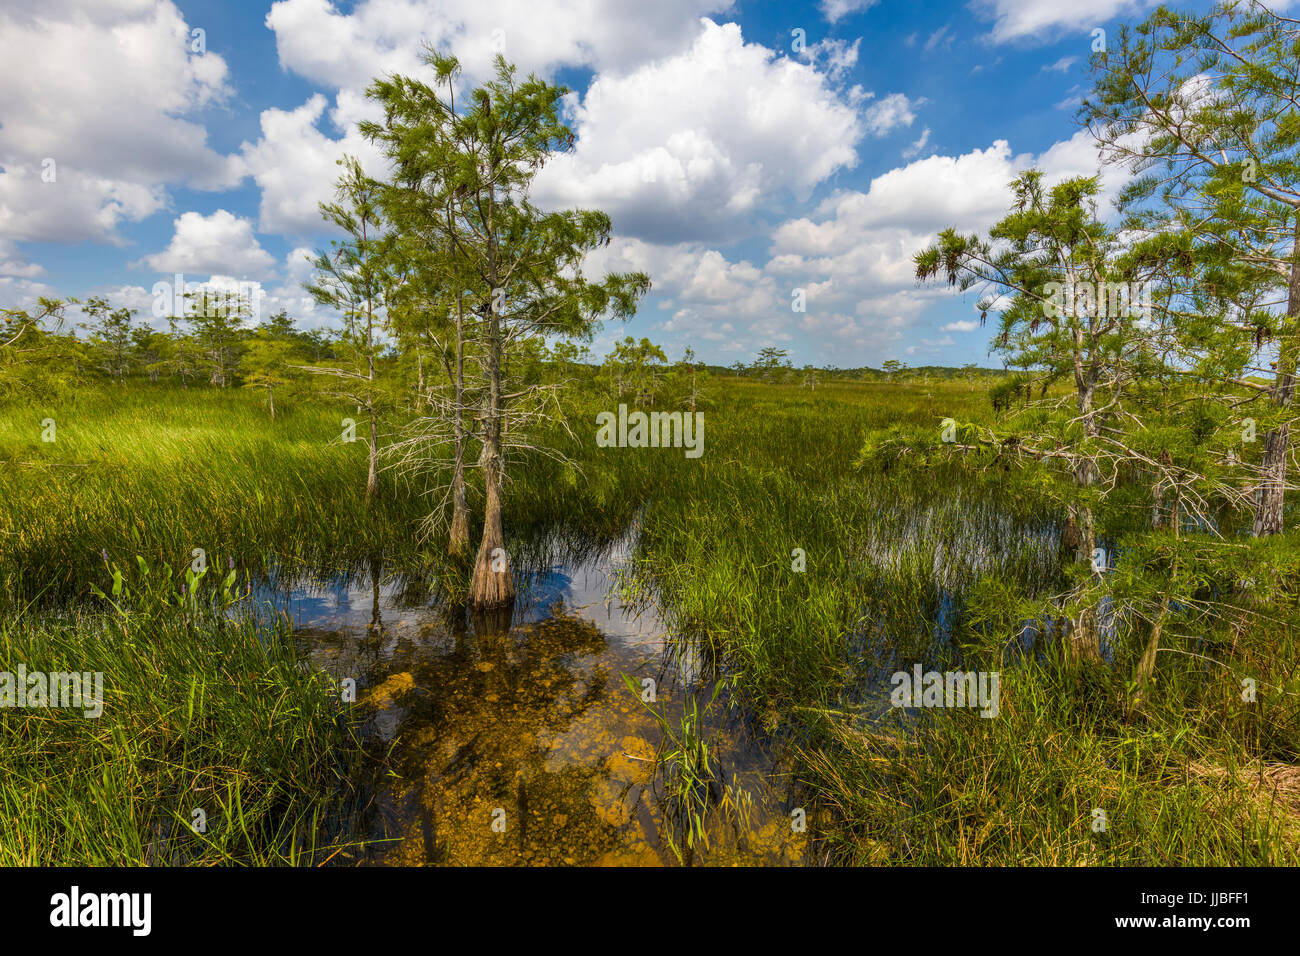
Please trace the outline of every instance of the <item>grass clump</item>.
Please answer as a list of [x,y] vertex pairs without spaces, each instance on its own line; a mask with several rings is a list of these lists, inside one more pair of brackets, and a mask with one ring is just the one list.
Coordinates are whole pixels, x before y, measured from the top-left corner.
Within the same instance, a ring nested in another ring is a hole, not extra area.
[[341,777],[357,747],[337,689],[324,674],[302,667],[286,626],[262,627],[221,614],[221,591],[190,576],[188,593],[172,592],[169,606],[160,602],[157,582],[136,592],[116,576],[117,605],[60,617],[6,619],[0,623],[0,671],[102,673],[102,715],[88,718],[82,708],[36,707],[0,709],[0,752],[5,753],[5,774],[0,777],[0,865],[272,865],[321,863],[337,850],[346,791]]

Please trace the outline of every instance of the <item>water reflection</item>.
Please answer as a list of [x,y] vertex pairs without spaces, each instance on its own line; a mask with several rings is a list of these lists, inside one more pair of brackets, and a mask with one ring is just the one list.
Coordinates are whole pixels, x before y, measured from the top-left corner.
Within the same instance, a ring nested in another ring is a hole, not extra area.
[[[364,822],[369,848],[335,862],[412,865],[657,865],[678,863],[666,840],[663,790],[654,759],[662,736],[655,719],[625,685],[621,675],[653,679],[657,708],[676,721],[689,694],[712,694],[649,607],[633,611],[610,594],[615,573],[630,552],[628,538],[575,553],[572,543],[555,539],[516,559],[522,587],[511,618],[484,622],[437,603],[427,583],[408,579],[385,579],[377,564],[346,576],[306,582],[276,582],[261,593],[265,605],[288,618],[309,661],[336,677],[356,679],[370,766],[362,784],[371,805]],[[719,704],[706,721],[726,782],[751,794],[754,808],[744,829],[716,814],[709,829],[709,849],[696,854],[696,863],[780,864],[800,862],[806,837],[790,827],[791,800],[772,754]]]

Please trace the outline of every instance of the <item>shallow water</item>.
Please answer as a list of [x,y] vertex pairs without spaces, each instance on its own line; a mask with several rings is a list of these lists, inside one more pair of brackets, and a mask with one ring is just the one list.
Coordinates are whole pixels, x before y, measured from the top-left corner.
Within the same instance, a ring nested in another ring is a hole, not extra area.
[[479,626],[432,604],[418,586],[372,573],[283,588],[261,595],[286,614],[308,659],[337,679],[354,678],[365,719],[362,730],[370,758],[364,780],[366,849],[340,853],[337,863],[421,865],[677,865],[669,837],[673,835],[686,863],[753,865],[796,864],[803,860],[807,837],[791,825],[796,799],[771,752],[719,696],[702,721],[723,781],[749,808],[743,816],[710,808],[707,843],[686,851],[680,823],[673,823],[656,754],[664,736],[660,724],[620,676],[655,680],[656,707],[677,730],[684,702],[693,694],[703,711],[714,690],[669,635],[653,609],[631,609],[616,598],[613,575],[629,555],[628,538],[601,553],[547,563],[520,577],[521,595],[508,629]]

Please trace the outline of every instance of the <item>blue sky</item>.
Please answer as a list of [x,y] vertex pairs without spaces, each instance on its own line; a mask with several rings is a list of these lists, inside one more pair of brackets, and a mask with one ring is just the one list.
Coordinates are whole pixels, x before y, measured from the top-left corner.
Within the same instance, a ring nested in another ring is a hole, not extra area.
[[[181,271],[187,281],[264,289],[264,309],[286,308],[306,328],[333,321],[302,294],[306,251],[329,243],[315,206],[330,195],[336,156],[355,153],[377,175],[383,163],[354,127],[372,109],[362,94],[369,77],[386,72],[418,73],[422,40],[461,57],[467,84],[485,77],[493,52],[572,88],[567,115],[578,137],[573,152],[550,163],[536,182],[535,198],[545,207],[592,206],[611,213],[618,240],[587,264],[590,270],[636,268],[650,272],[655,287],[632,322],[608,325],[592,346],[598,357],[621,335],[649,336],[676,358],[688,344],[706,361],[729,364],[769,345],[787,348],[796,364],[995,364],[970,297],[915,286],[910,257],[942,228],[987,229],[1007,206],[1006,184],[1018,170],[1036,163],[1052,178],[1096,172],[1096,150],[1072,120],[1077,99],[1089,85],[1088,59],[1095,36],[1150,9],[1145,0],[982,0],[941,3],[841,0],[793,3],[705,0],[282,0],[276,3],[205,0],[7,0],[0,14],[0,307],[21,307],[37,295],[103,295],[153,321],[154,284]],[[806,312],[790,308],[796,290],[803,290]],[[1111,169],[1104,180],[1112,196],[1121,174]]]

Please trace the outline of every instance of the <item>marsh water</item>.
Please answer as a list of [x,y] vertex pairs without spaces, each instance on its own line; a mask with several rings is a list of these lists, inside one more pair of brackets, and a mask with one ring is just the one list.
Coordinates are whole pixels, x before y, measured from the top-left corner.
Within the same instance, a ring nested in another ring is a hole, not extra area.
[[[268,578],[256,601],[266,611],[288,619],[305,661],[341,681],[354,680],[366,760],[347,772],[361,808],[363,846],[343,849],[332,862],[351,865],[793,865],[814,862],[807,831],[793,825],[803,801],[779,747],[714,684],[714,673],[660,615],[654,592],[623,586],[637,554],[636,522],[623,535],[604,541],[555,533],[519,546],[511,561],[520,595],[505,620],[481,621],[441,599],[436,584],[386,570],[377,563],[350,573]],[[860,566],[889,573],[883,591],[846,636],[845,702],[862,721],[908,718],[891,707],[891,673],[899,668],[960,661],[952,639],[964,588],[976,575],[992,573],[1048,588],[1057,577],[1059,531],[1048,517],[1010,514],[1001,503],[951,495],[925,508],[883,508],[873,511]],[[670,783],[684,712],[697,708],[715,784],[708,788],[707,838],[687,847],[682,814]],[[1026,620],[1019,631],[1019,652],[1040,653],[1054,622]]]
[[[801,863],[808,837],[791,824],[795,795],[775,753],[720,694],[686,650],[673,640],[652,604],[634,606],[620,597],[616,576],[631,554],[631,533],[603,547],[567,548],[552,541],[521,573],[519,599],[509,621],[481,622],[441,606],[419,582],[384,575],[383,569],[269,585],[260,598],[289,619],[306,659],[338,680],[354,679],[368,758],[359,781],[366,847],[341,851],[334,863],[420,865],[773,865]],[[707,840],[689,849],[675,803],[665,798],[665,763],[656,759],[665,735],[652,707],[676,734],[688,700],[700,709],[711,764],[741,812],[709,812]]]

